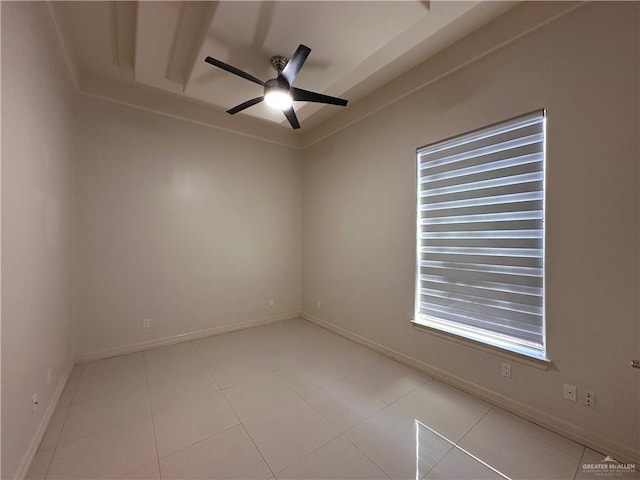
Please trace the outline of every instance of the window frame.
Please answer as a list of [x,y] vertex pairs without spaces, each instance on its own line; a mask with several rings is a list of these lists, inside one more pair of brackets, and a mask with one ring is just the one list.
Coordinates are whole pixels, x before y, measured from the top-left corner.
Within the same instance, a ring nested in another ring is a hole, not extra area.
[[[527,360],[542,364],[544,369],[549,362],[547,355],[546,320],[546,225],[547,201],[547,113],[546,109],[537,109],[530,112],[516,116],[439,140],[420,147],[416,149],[415,207],[416,221],[415,239],[416,243],[415,262],[414,316],[412,323],[417,327],[439,336],[475,346],[483,350],[495,350]],[[421,249],[424,245],[421,235],[421,162],[421,153],[428,149],[433,148],[484,132],[488,132],[536,115],[542,116],[542,218],[541,222],[542,236],[542,303],[541,348],[529,348],[496,333],[447,320],[436,318],[420,312],[421,298],[421,281],[420,277]]]

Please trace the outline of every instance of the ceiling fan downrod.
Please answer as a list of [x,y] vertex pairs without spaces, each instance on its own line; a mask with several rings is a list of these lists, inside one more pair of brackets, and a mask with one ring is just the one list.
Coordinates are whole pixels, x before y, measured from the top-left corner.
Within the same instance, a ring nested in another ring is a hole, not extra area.
[[288,61],[284,56],[280,56],[278,55],[276,56],[272,56],[270,60],[273,67],[278,73],[278,74],[284,69],[288,62]]

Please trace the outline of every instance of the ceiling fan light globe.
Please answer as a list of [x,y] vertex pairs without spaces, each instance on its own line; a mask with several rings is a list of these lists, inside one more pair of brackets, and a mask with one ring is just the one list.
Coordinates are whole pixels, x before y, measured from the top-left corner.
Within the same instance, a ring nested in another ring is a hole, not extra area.
[[282,111],[287,110],[292,106],[292,98],[290,94],[287,90],[280,88],[274,88],[266,92],[264,96],[265,103],[270,107],[274,109]]

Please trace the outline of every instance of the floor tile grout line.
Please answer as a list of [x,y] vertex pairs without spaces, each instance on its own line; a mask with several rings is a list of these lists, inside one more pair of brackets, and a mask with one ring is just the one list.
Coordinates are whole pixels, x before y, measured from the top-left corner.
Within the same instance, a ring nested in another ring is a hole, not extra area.
[[[147,414],[145,414],[138,416],[116,423],[92,431],[73,438],[61,444],[59,440],[55,446],[64,446],[96,434],[102,433],[107,431],[134,421],[142,419],[148,417],[146,416],[152,417],[152,413],[151,409]],[[67,419],[65,417],[65,424]]]
[[275,473],[267,461],[253,438],[246,427],[245,423],[241,419],[238,413],[228,398],[223,390],[220,390],[221,393],[232,410],[238,419],[241,425],[247,436],[267,467],[271,473],[271,477],[275,477]]
[[[425,478],[444,458],[448,454],[456,447],[461,449],[460,444],[467,436],[489,413],[494,407],[489,405],[489,409],[480,416],[476,421],[462,436],[457,442],[453,442],[454,444],[444,457],[442,457],[424,476]],[[462,451],[466,454],[466,450]]]
[[[472,394],[461,389],[438,378],[429,375],[425,373],[417,372],[422,375],[428,380],[429,384],[433,384],[443,388],[451,389],[460,394],[464,397],[469,397],[475,401],[486,404],[489,409],[496,408],[496,406]],[[483,415],[487,413],[484,409],[471,405],[469,407],[483,414]],[[428,383],[426,382],[421,385],[422,387]],[[412,369],[414,367],[407,367]]]
[[353,428],[341,434],[352,446],[366,458],[390,479],[394,478],[385,470],[379,465],[355,444],[346,434],[349,431],[356,427],[355,425]]
[[564,450],[553,443],[539,438],[526,431],[525,429],[519,428],[519,424],[530,426],[574,444],[584,449],[586,445],[584,445],[553,431],[541,425],[539,425],[533,421],[510,412],[496,405],[491,405],[491,407],[483,417],[494,411],[498,414],[505,414],[516,419],[516,423],[510,423],[510,426],[519,433],[528,437],[545,446],[571,458],[574,459],[580,460],[582,453],[576,456]]
[[391,409],[391,404],[386,404],[385,406],[376,412],[352,427],[341,434],[359,451],[366,457],[375,465],[391,478],[394,478],[390,474],[385,471],[382,467],[377,465],[374,460],[369,457],[366,453],[359,448],[357,444],[350,439],[346,434],[354,430],[368,419],[377,414],[378,414],[387,409]]
[[264,463],[271,473],[271,477],[277,478],[276,475],[271,466],[267,461],[262,452],[251,435],[243,422],[240,423],[240,424],[254,447],[260,456]]
[[159,457],[158,464],[161,459],[165,459],[168,457],[208,440],[212,438],[227,432],[241,425],[241,421],[231,426],[225,428],[204,438],[199,439],[191,444],[180,448],[176,450]]
[[[492,411],[504,411],[498,407],[494,405],[489,405],[489,408],[484,412],[482,414],[477,420],[458,441],[454,443],[456,447],[461,448],[459,445],[482,420]],[[575,458],[574,456],[557,447],[546,442],[541,442],[566,455]],[[555,433],[530,421],[521,417],[514,415],[517,418],[533,424],[535,426],[542,428],[546,431],[553,433]],[[428,379],[430,381],[441,383],[442,385],[449,386],[445,383],[438,380],[432,377],[425,375]],[[414,391],[419,387],[416,388],[399,398],[388,406],[392,405],[401,399],[407,396]],[[527,432],[523,432],[521,429],[515,428],[522,433],[527,434]],[[582,453],[578,458],[579,462],[582,457]],[[578,444],[583,448],[583,453],[585,447],[582,445]],[[429,471],[436,467],[434,465]],[[574,475],[574,477],[577,476],[577,471]],[[438,464],[444,457],[437,462]],[[425,386],[426,383],[420,384]],[[567,437],[560,436],[565,439]],[[461,390],[454,387],[457,390]],[[467,393],[464,390],[463,393]],[[428,475],[428,471],[427,473],[424,475]],[[476,410],[481,411],[477,409],[477,407]],[[573,442],[576,443],[578,442]],[[579,468],[579,463],[578,466]]]
[[307,400],[307,396],[309,396],[314,392],[318,390],[334,384],[339,382],[345,379],[347,377],[342,377],[326,384],[316,386],[309,391],[306,396],[301,393],[297,390],[295,388],[290,378],[288,378],[286,374],[280,371],[275,371],[275,375],[282,379],[286,383],[288,387],[307,403],[309,403]]
[[[389,360],[411,370],[416,373],[421,377],[425,379],[422,383],[420,383],[393,401],[389,402],[381,398],[359,383],[354,379],[346,375],[344,377],[360,388],[384,403],[389,406],[412,393],[419,388],[424,385],[428,382],[434,381],[433,378],[426,375],[391,358],[384,359]],[[384,360],[381,362],[379,362],[369,367],[362,370],[363,372],[366,371],[371,370],[376,366],[380,365]]]
[[82,378],[84,374],[85,366],[87,362],[86,362],[79,364],[82,368],[79,369],[78,378],[78,382],[79,382],[81,378]]
[[[244,423],[250,422],[267,414],[272,413],[278,410],[282,410],[283,408],[292,406],[295,403],[301,400],[306,403],[305,399],[297,392],[286,383],[286,387],[294,393],[299,398],[283,403],[278,406],[271,409],[266,410],[247,418],[242,419],[238,413],[237,415],[241,422]],[[225,396],[231,405],[231,403],[225,395]]]
[[510,423],[511,427],[516,431],[524,435],[531,437],[537,442],[574,459],[580,459],[582,454],[575,456],[552,443],[543,440],[531,435],[531,434],[518,426],[522,424],[535,427],[535,428],[574,444],[585,449],[585,445],[571,439],[553,431],[526,418],[513,413],[495,405],[491,405],[491,411],[494,411],[498,414],[505,414],[516,419],[516,423]]
[[[218,382],[207,364],[200,354],[200,353],[193,343],[193,341],[189,341],[190,345],[191,344],[196,356],[202,365],[205,369],[207,373],[214,383],[218,389],[218,391],[222,392],[223,390]],[[208,338],[210,337],[206,337],[204,338]],[[226,400],[226,395],[225,398]]]
[[421,475],[419,480],[423,480],[424,479],[443,461],[445,457],[446,457],[455,449],[455,445],[451,445],[444,455],[439,459],[429,468],[427,470],[424,474]]
[[[193,354],[197,359],[202,367],[206,368],[207,367],[204,360],[200,355],[198,350],[195,345],[193,340],[188,341],[188,342],[191,348]],[[215,383],[215,378],[214,381]],[[216,384],[217,386],[217,381]]]
[[338,438],[343,435],[337,430],[336,431],[338,434],[334,436],[315,448],[311,451],[305,454],[300,458],[293,462],[292,464],[288,465],[277,472],[275,475],[280,474],[289,468],[297,464],[309,456],[325,446]]
[[[277,475],[283,471],[301,461],[306,457],[342,435],[342,433],[330,423],[326,417],[316,410],[307,400],[302,394],[295,389],[286,375],[274,370],[272,375],[276,376],[283,380],[288,388],[294,393],[309,407],[337,432],[337,435],[328,440],[321,445],[309,452],[299,459],[276,473],[269,464],[261,451],[246,427],[245,422],[248,422],[260,417],[262,414],[245,420],[241,420],[241,424],[265,463],[271,472],[273,477],[277,479]],[[225,394],[224,390],[231,388],[231,386],[221,390],[221,391],[239,419],[239,415]],[[334,383],[342,380],[346,377],[343,376],[331,383]],[[247,381],[233,386],[249,383],[251,381]],[[322,388],[322,386],[318,386],[318,388]]]
[[156,454],[156,460],[159,474],[161,480],[163,476],[161,467],[160,462],[160,458],[158,448],[158,444],[155,423],[153,415],[153,408],[151,402],[151,396],[148,376],[147,373],[147,361],[146,356],[143,351],[143,361],[145,373],[145,382],[147,390],[147,397],[149,408],[154,439],[154,442]]
[[[45,480],[48,476],[53,457],[60,446],[63,446],[90,436],[101,433],[139,419],[145,418],[147,415],[143,415],[110,425],[73,438],[62,444],[60,442],[65,427],[69,419],[69,415],[73,406],[80,404],[86,401],[91,400],[110,395],[119,393],[122,391],[116,391],[77,402],[68,404],[63,424],[53,449],[52,455],[49,461],[46,472]],[[144,388],[144,387],[139,386],[129,390],[136,390]],[[75,389],[77,389],[80,378],[78,378],[78,382],[76,382]],[[151,407],[148,416],[152,417]],[[146,379],[146,372],[145,374],[145,381]]]
[[[277,472],[279,473],[296,464],[319,449],[338,438],[342,436],[353,445],[346,435],[337,428],[320,412],[316,410],[306,397],[296,390],[290,379],[282,370],[273,370],[274,374],[282,378],[293,392],[297,394],[305,403],[329,425],[337,431],[337,435],[333,437],[302,457],[292,464]],[[349,429],[353,428],[375,414],[386,408],[405,396],[411,393],[422,385],[431,380],[428,376],[421,375],[425,380],[417,385],[413,388],[397,399],[390,403],[380,398],[352,380],[345,374],[341,371],[337,371],[341,376],[324,385],[319,385],[315,388],[309,394],[318,389],[324,388],[344,380],[348,380],[363,391],[384,404],[384,407],[362,419],[355,425]],[[258,451],[271,471],[276,479],[278,475],[273,471],[260,450],[244,425],[246,421],[250,421],[258,417],[256,416],[241,422]],[[374,462],[354,445],[355,448],[360,452],[381,471],[390,478],[390,476]],[[362,371],[371,370],[387,359],[382,360],[366,367]],[[226,389],[250,382],[246,381],[233,385],[228,386],[220,390],[223,394]]]
[[88,398],[71,404],[72,406],[80,404],[87,401],[94,400],[111,395],[115,395],[127,391],[141,389],[145,388],[144,384],[141,382],[139,385],[128,387],[103,394]]
[[[462,440],[478,423],[488,412],[492,407],[490,407],[487,411],[483,413],[481,417],[471,426],[457,442],[452,442],[449,440],[447,441],[452,444],[445,454],[428,469],[420,478],[420,480],[424,479],[432,471],[443,461],[446,456],[450,454]],[[440,436],[444,437],[443,435]]]
[[122,367],[123,369],[122,365],[109,367],[95,372],[87,373],[85,367],[91,363],[103,361],[121,357],[130,356],[134,357],[139,356],[143,359],[141,363],[142,363],[144,367],[144,352],[148,351],[153,349],[148,349],[135,352],[116,355],[102,359],[88,362],[81,363],[82,368],[78,376],[78,380],[85,378],[89,378],[93,376],[104,374]]
[[[384,400],[380,399],[382,401],[388,405],[386,406],[391,406],[399,401],[413,393],[428,382],[434,381],[429,377],[424,376],[426,378],[425,382],[421,383],[410,390],[396,399],[389,403]],[[375,396],[373,393],[371,394]]]
[[[474,398],[478,398],[455,385],[446,382],[423,372],[412,366],[406,364],[398,360],[392,356],[388,356],[381,354],[388,359],[406,367],[423,376],[447,386],[453,388]],[[584,448],[585,446],[569,438],[555,432],[546,427],[539,425],[531,420],[510,412],[496,405],[490,405],[490,409],[496,408],[503,412],[505,412],[520,419],[530,423],[564,439],[572,442]],[[321,328],[329,331],[340,337],[344,338],[353,343],[376,353],[381,353],[364,345],[362,345],[330,330],[326,326],[314,324]],[[554,446],[551,447],[571,457],[576,458],[560,449]],[[307,320],[304,321],[311,323]],[[479,400],[486,401],[481,399]]]
[[[372,416],[382,411],[386,408],[393,407],[397,402],[410,395],[422,386],[426,385],[431,381],[436,381],[440,384],[451,387],[451,385],[424,374],[393,359],[389,359],[399,364],[411,369],[425,378],[425,381],[410,390],[398,398],[389,403],[374,394],[360,385],[354,382],[345,374],[340,371],[341,377],[330,382],[324,385],[319,385],[305,395],[297,391],[292,385],[290,380],[284,375],[280,375],[286,382],[290,389],[319,415],[329,424],[338,431],[338,435],[328,440],[287,467],[279,471],[278,474],[290,467],[297,464],[321,448],[342,436],[361,453],[374,465],[382,472],[386,475],[389,475],[354,444],[346,434],[364,422]],[[343,432],[339,429],[335,428],[329,419],[319,411],[309,402],[308,398],[311,398],[311,394],[320,388],[324,388],[337,383],[346,379],[350,381],[359,388],[383,403],[385,406],[362,419],[348,429]],[[196,348],[193,341],[189,341],[193,352],[201,364],[205,367],[208,375],[212,380],[238,418],[240,426],[241,424],[245,432],[249,437],[254,446],[271,472],[274,478],[278,478],[264,457],[245,426],[245,422],[241,420],[225,393],[218,383],[209,366],[205,364],[202,357],[203,353]],[[454,442],[454,447],[452,447],[428,470],[422,476],[427,476],[451,451],[454,448],[461,444],[478,425],[484,419],[493,411],[505,411],[493,405],[489,405],[489,407],[461,437],[457,442]],[[71,408],[74,404],[73,399],[77,392],[77,388],[83,376],[87,378],[84,368],[78,374],[74,391],[71,396],[71,401],[67,406],[62,428],[54,445],[53,451],[49,460],[45,477],[48,475],[50,467],[61,437],[63,429],[66,424]],[[157,440],[155,430],[155,424],[153,420],[153,412],[151,406],[150,390],[149,381],[147,356],[141,351],[143,357],[145,376],[145,382],[148,398],[148,402],[150,406],[150,412],[154,434],[154,439],[156,447],[156,458],[159,466],[159,456]],[[553,446],[555,450],[577,459],[579,463],[573,475],[574,480],[578,476],[580,465],[585,455],[586,449],[583,445],[577,444],[582,448],[577,457],[566,452],[551,442],[544,442],[549,446]],[[211,435],[177,451],[170,454],[165,455],[165,457],[177,452],[183,450],[203,441],[225,432],[233,428],[239,424],[233,426]],[[515,415],[519,419],[548,431],[547,429],[536,424],[536,423]],[[518,428],[514,426],[519,432],[526,434],[526,429]],[[370,370],[376,367],[380,363],[367,367]],[[81,402],[100,397],[101,395],[96,397],[92,397],[81,401]],[[232,386],[236,386],[248,382],[241,382]],[[245,421],[248,422],[258,417],[254,417]],[[454,386],[455,390],[461,390]],[[355,342],[348,341],[352,343],[356,345]],[[471,458],[476,458],[472,454]],[[427,428],[431,429],[427,424]],[[565,439],[566,437],[559,436]],[[159,475],[162,475],[161,470]],[[544,441],[540,439],[538,441]],[[230,388],[231,386],[225,387]]]
[[[434,380],[433,378],[425,375],[423,375],[426,380],[422,383],[416,387],[400,397],[393,402],[386,406],[392,409],[394,404],[395,404],[404,398],[408,396],[423,386],[428,382],[433,382]],[[421,475],[419,480],[421,480],[427,476],[451,451],[455,447],[451,446],[447,451],[437,462],[422,475]]]
[[[124,390],[130,390],[138,388],[142,388],[141,386],[143,382],[132,382],[132,384],[123,389],[124,388],[120,388],[113,390],[107,391],[96,395],[92,395],[78,400],[75,398],[82,379],[79,377],[74,394],[71,400],[71,405],[79,404],[87,401],[92,400],[109,395],[120,393]],[[143,360],[142,365],[142,370],[145,375],[145,382],[146,380],[146,370],[145,365]],[[98,375],[108,372],[106,371],[95,374]],[[108,370],[111,371],[117,368],[112,368]]]
[[583,449],[579,459],[578,463],[576,467],[576,470],[572,478],[575,480],[577,477],[580,467],[583,463],[584,456],[586,452],[586,447],[583,446]]
[[[361,419],[355,424],[350,426],[345,430],[343,431],[333,424],[327,416],[317,409],[305,398],[303,398],[311,408],[324,418],[328,423],[339,431],[341,435],[351,430],[359,425],[374,415],[380,412],[391,405],[376,397],[372,394],[363,389],[355,384],[352,384],[363,391],[369,395],[373,398],[385,404],[383,407],[367,415]],[[346,379],[342,379],[337,382],[333,383],[338,383]],[[327,387],[319,387],[319,389]]]
[[[359,451],[390,478],[392,476],[374,462],[365,452],[361,451],[355,443],[345,434],[352,430],[372,416],[386,409],[393,409],[394,404],[395,404],[429,382],[437,381],[428,375],[423,375],[426,381],[417,386],[392,402],[388,403],[381,399],[380,400],[387,405],[373,413],[366,418],[359,422],[348,430],[343,432],[343,436]],[[456,447],[453,444],[442,457],[429,469],[422,475],[420,477],[421,479],[425,477]],[[490,406],[488,410],[482,414],[482,415],[469,429],[460,440],[461,441],[471,430],[493,407]],[[376,396],[372,393],[367,391],[363,386],[359,387],[371,395]],[[449,440],[447,441],[450,443],[454,443]]]
[[69,404],[70,406],[79,405],[86,402],[94,400],[111,395],[115,395],[130,391],[141,389],[146,387],[146,381],[144,387],[141,381],[140,385],[132,386],[128,386],[122,389],[120,389],[99,395],[91,397],[75,402]]
[[[394,404],[420,387],[415,387],[417,388],[399,398],[390,404],[384,405],[386,406],[370,415],[354,426],[342,433],[343,436],[359,451],[381,470],[391,478],[391,475],[383,469],[372,459],[355,444],[346,434],[347,433],[352,430],[372,416],[381,412],[386,409],[392,409]],[[457,446],[457,443],[450,441],[452,440],[447,439],[447,443],[453,444],[442,457],[426,472],[419,478],[424,478],[434,468]],[[477,424],[493,407],[490,407],[474,424],[463,436],[459,441],[461,441]],[[436,433],[440,436],[446,438],[440,434],[434,431]]]
[[422,422],[418,420],[414,422],[418,423],[451,445],[452,445],[452,448],[456,448],[491,470],[498,474],[507,480],[512,480],[507,475],[501,472],[494,467],[484,461],[467,450],[457,444],[438,432]]
[[489,406],[491,407],[479,417],[474,423],[462,436],[458,441],[454,442],[456,446],[459,446],[461,442],[465,439],[476,426],[495,408],[493,406]]
[[[236,416],[239,422],[247,436],[267,467],[271,473],[271,476],[275,478],[275,474],[273,470],[258,447],[253,438],[250,434],[244,423],[241,419],[240,416],[230,401],[225,393],[224,389],[221,389],[214,377],[207,365],[207,370],[214,381],[218,387],[221,394]],[[199,351],[198,353],[194,346],[197,355],[199,356]]]

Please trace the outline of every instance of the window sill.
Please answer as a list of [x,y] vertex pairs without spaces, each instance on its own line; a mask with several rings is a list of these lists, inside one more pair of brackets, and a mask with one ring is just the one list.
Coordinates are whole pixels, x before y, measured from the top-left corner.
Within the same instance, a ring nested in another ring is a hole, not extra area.
[[543,370],[548,370],[553,364],[549,359],[543,358],[537,358],[496,346],[488,344],[453,333],[449,332],[426,325],[415,320],[411,320],[412,325],[417,329],[426,333],[476,349],[484,352],[489,353],[529,366]]

